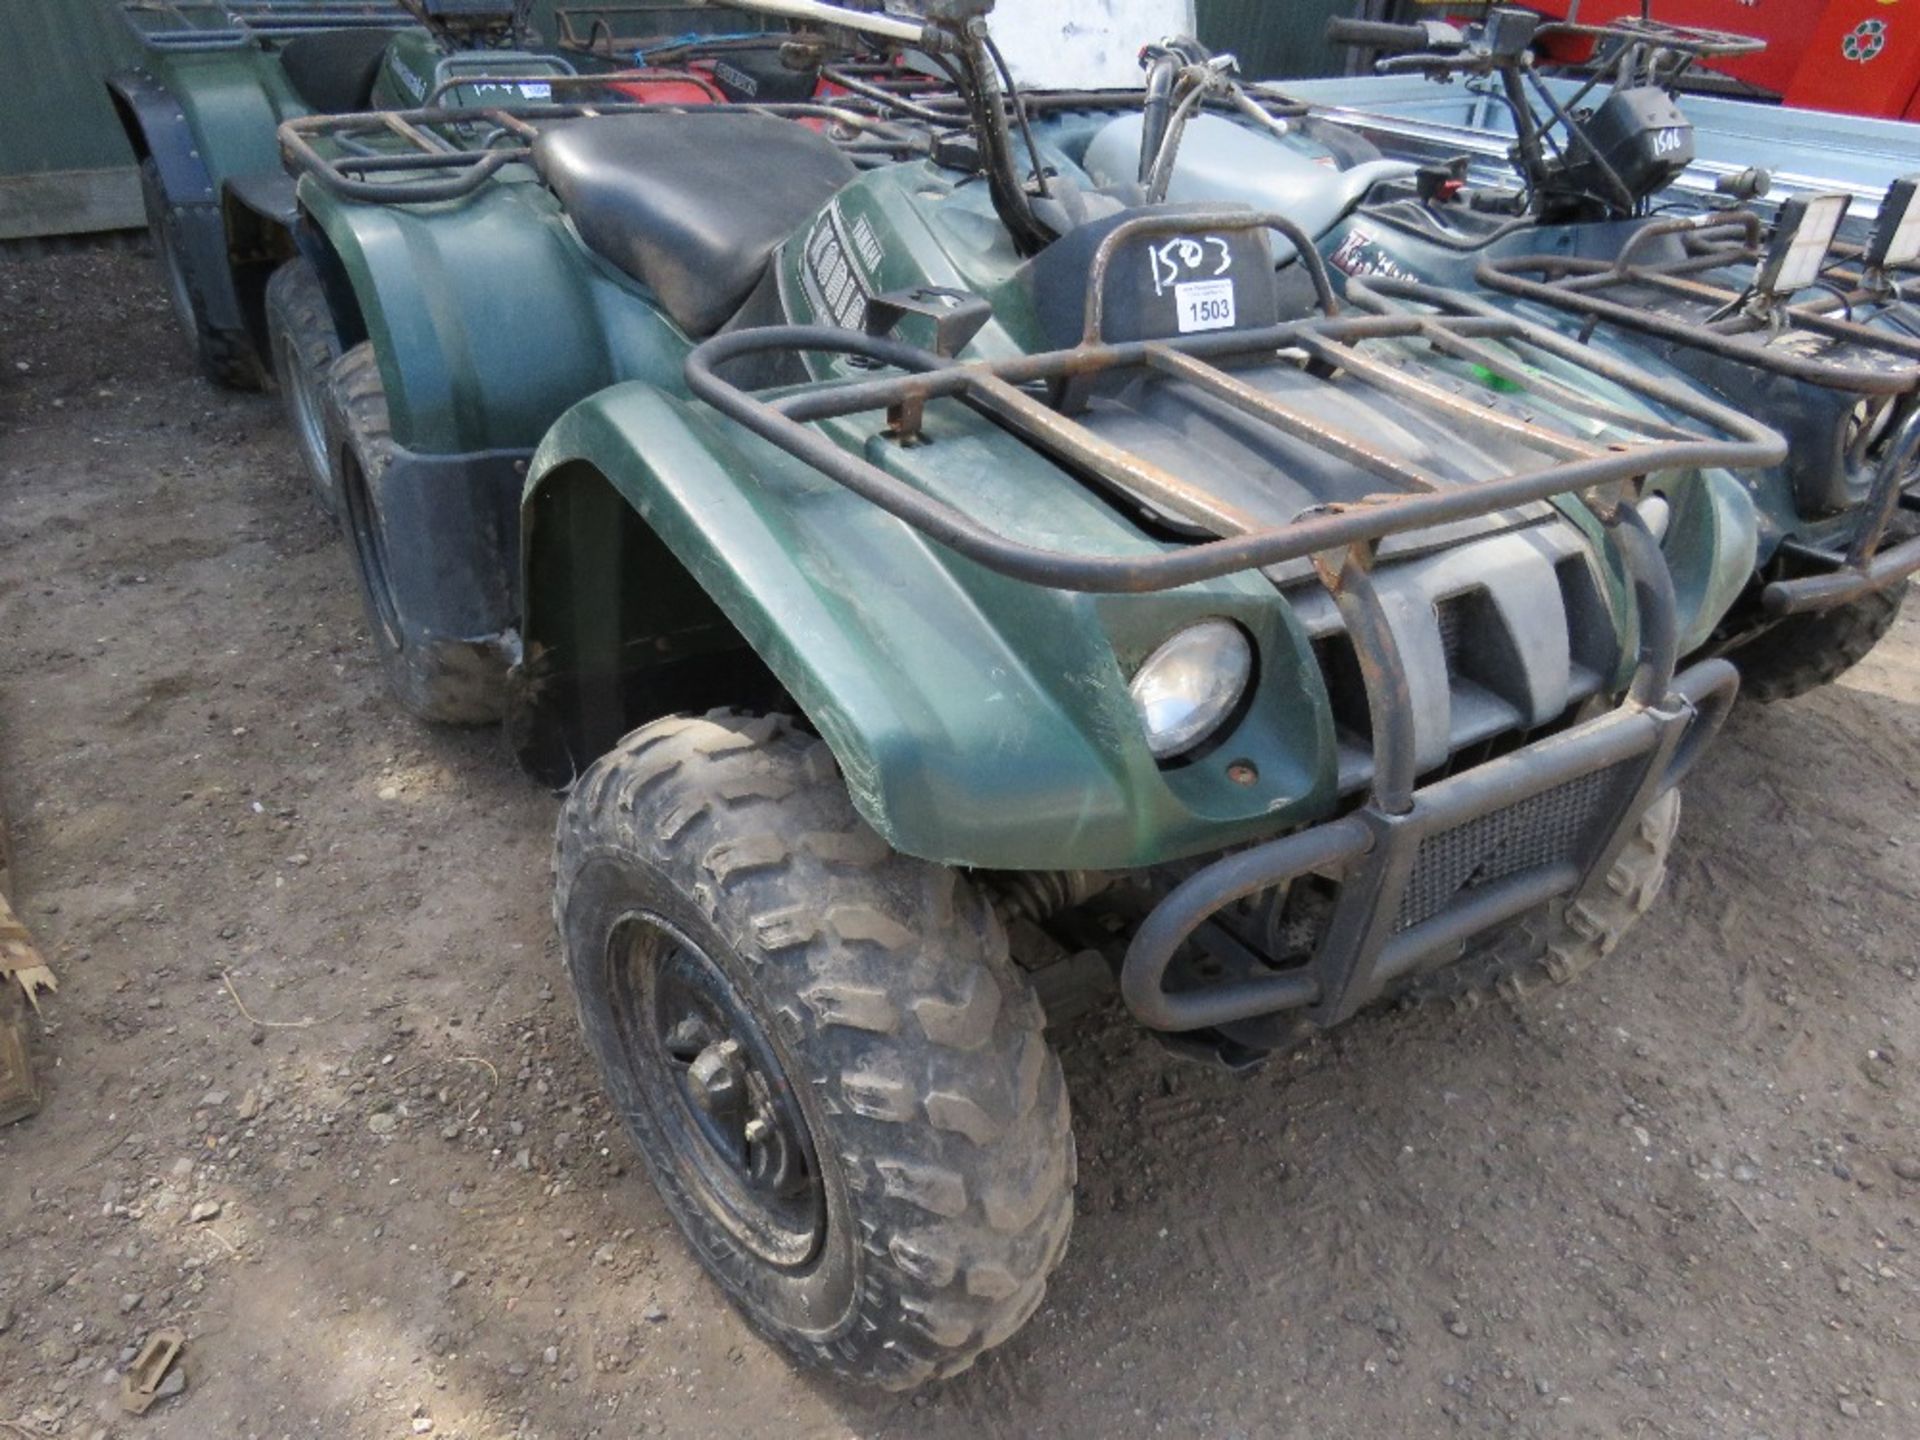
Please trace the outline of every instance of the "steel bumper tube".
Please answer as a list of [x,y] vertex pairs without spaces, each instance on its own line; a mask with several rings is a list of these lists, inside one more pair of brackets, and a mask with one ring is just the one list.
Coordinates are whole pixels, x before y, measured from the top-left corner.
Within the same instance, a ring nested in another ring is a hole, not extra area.
[[1772,582],[1761,593],[1762,604],[1769,613],[1778,616],[1833,608],[1888,588],[1920,572],[1920,536],[1883,550],[1862,566],[1845,568],[1832,573]]
[[[1701,755],[1727,715],[1738,688],[1738,675],[1726,661],[1709,660],[1677,675],[1659,705],[1625,704],[1605,715],[1413,793],[1411,809],[1396,815],[1373,806],[1222,858],[1192,876],[1169,893],[1139,927],[1122,965],[1121,991],[1134,1016],[1153,1029],[1186,1031],[1300,1009],[1319,1025],[1332,1025],[1378,997],[1398,978],[1462,955],[1476,936],[1551,899],[1576,896],[1607,871],[1654,799],[1678,783]],[[1339,897],[1318,949],[1307,965],[1267,975],[1175,991],[1165,989],[1166,975],[1178,952],[1217,912],[1239,900],[1316,872],[1339,878]],[[1441,907],[1406,924],[1409,890],[1419,882],[1424,843],[1503,813],[1521,825],[1530,805],[1544,805],[1590,778],[1597,791],[1584,825],[1535,863],[1482,884],[1458,887]]]

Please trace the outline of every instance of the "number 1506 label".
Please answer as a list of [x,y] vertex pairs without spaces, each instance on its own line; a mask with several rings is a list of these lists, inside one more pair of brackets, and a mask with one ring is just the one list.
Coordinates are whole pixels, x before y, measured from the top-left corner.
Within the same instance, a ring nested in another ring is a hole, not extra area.
[[1182,334],[1230,328],[1236,324],[1234,281],[1222,279],[1181,283],[1174,287],[1179,330]]

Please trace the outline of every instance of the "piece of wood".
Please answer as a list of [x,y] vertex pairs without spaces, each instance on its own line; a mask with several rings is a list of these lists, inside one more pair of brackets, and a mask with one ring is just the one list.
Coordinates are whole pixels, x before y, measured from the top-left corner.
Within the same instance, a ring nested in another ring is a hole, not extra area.
[[10,872],[4,817],[0,817],[0,1126],[36,1114],[42,1102],[25,1043],[26,1003],[31,1002],[38,1010],[38,993],[57,989],[55,977],[34,946],[30,935],[12,910],[7,897]]

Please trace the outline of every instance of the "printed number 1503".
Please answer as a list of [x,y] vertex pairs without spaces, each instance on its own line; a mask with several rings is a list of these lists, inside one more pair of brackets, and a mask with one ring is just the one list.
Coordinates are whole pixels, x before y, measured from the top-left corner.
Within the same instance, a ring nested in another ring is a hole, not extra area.
[[1236,324],[1235,289],[1232,280],[1210,280],[1181,283],[1174,287],[1179,330],[1182,334],[1231,328]]

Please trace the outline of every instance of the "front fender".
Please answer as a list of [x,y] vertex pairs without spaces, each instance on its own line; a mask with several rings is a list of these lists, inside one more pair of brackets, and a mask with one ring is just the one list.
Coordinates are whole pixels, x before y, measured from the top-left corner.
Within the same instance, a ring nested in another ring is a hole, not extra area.
[[[536,452],[523,513],[526,656],[519,683],[532,708],[566,704],[566,693],[608,695],[608,669],[644,665],[651,654],[700,643],[709,604],[757,655],[834,751],[859,811],[896,850],[945,863],[1010,869],[1127,868],[1252,838],[1332,805],[1332,734],[1318,673],[1289,610],[1264,583],[1240,576],[1151,597],[1093,597],[1020,584],[979,569],[769,446],[719,424],[709,411],[650,386],[626,383],[569,410]],[[1176,626],[1223,613],[1246,627],[1263,656],[1260,687],[1275,703],[1252,702],[1249,721],[1209,760],[1163,772],[1146,752],[1119,654],[1142,654]],[[1126,544],[1114,523],[1070,481],[1053,473],[1062,493],[1055,507],[1067,539]],[[597,486],[666,548],[664,561],[612,548],[618,516],[582,500]],[[1230,760],[1258,765],[1264,783],[1253,792],[1227,775]],[[576,766],[617,738],[603,729]]]

